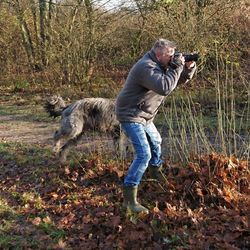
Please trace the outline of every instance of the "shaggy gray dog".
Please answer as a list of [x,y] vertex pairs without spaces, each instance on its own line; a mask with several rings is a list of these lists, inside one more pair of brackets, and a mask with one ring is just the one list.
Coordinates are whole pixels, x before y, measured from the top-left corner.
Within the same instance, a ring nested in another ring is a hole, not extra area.
[[[59,130],[56,131],[54,135],[54,151],[59,154],[60,159],[63,163],[66,160],[68,148],[72,145],[76,144],[84,133],[84,132],[88,130],[101,132],[111,136],[115,145],[115,148],[118,149],[120,145],[120,123],[116,120],[115,111],[115,101],[110,99],[102,98],[86,98],[77,101],[67,106],[64,101],[60,96],[53,96],[46,100],[45,106],[44,106],[49,115],[54,117],[61,116],[61,124]],[[62,141],[65,141],[64,145],[60,145]]]

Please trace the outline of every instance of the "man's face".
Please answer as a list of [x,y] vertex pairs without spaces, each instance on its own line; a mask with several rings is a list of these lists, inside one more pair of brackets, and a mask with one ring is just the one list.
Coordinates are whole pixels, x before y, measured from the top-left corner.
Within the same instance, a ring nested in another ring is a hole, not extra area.
[[160,63],[166,67],[167,67],[169,63],[172,59],[173,55],[174,57],[175,49],[173,48],[166,48],[164,52],[162,53],[158,52],[156,56]]

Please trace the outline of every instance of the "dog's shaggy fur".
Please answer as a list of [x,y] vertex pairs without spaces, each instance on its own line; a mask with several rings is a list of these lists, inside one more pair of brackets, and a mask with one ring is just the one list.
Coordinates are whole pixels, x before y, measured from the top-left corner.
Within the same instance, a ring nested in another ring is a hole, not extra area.
[[[102,98],[86,98],[77,101],[68,106],[67,107],[63,99],[59,96],[53,96],[47,99],[44,107],[49,114],[54,117],[61,116],[61,124],[59,130],[56,131],[54,135],[54,151],[58,153],[61,161],[65,161],[67,156],[67,149],[72,145],[76,144],[84,133],[84,132],[88,130],[101,132],[106,133],[111,136],[114,142],[116,149],[118,149],[120,141],[120,125],[116,118],[115,113],[115,101],[110,99]],[[63,146],[61,144],[62,140],[66,141]]]

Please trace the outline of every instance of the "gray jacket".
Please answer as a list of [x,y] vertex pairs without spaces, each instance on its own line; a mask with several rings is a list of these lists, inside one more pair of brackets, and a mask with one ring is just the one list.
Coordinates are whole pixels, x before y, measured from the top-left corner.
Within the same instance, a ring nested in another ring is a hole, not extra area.
[[117,119],[121,122],[136,122],[144,124],[153,120],[165,96],[169,95],[179,84],[184,83],[191,79],[195,71],[196,67],[189,70],[182,66],[173,69],[169,67],[167,70],[162,67],[159,61],[155,58],[155,53],[151,50],[142,57],[132,68],[129,73],[124,86],[117,98],[116,103],[116,113]]

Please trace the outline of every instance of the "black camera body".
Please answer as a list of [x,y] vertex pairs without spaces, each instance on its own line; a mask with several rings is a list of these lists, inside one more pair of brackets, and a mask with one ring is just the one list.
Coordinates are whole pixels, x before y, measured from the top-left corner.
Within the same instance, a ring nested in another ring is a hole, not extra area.
[[[173,69],[175,69],[182,64],[179,58],[182,53],[180,52],[175,52],[175,53],[172,60],[169,64]],[[196,61],[194,62],[198,61],[199,57],[199,54],[197,53],[193,53],[195,54],[183,54],[183,56],[185,60],[185,62]]]

